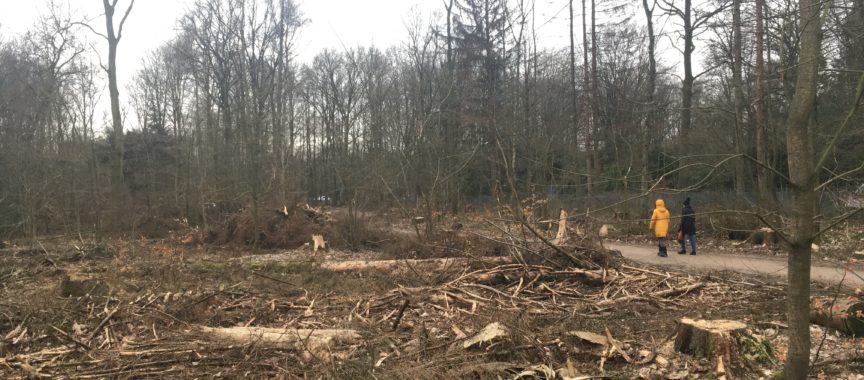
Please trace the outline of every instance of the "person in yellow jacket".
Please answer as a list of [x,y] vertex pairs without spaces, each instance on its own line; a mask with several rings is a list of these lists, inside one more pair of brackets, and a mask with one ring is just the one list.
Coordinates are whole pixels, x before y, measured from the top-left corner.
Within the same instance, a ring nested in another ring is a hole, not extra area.
[[649,227],[649,231],[653,230],[654,234],[658,241],[658,249],[659,247],[658,255],[662,257],[667,257],[666,238],[669,230],[670,212],[665,207],[665,202],[661,199],[657,199],[655,203],[656,207],[653,211],[650,221]]

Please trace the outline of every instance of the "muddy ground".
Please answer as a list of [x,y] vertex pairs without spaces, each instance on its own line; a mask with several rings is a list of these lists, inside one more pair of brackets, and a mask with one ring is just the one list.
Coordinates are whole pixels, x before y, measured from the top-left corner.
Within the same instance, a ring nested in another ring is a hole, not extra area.
[[[278,238],[299,246],[292,249],[251,248],[248,233],[237,241],[232,234],[186,231],[162,240],[133,239],[89,241],[59,239],[19,243],[0,252],[0,378],[194,378],[455,379],[604,378],[717,379],[716,359],[680,354],[671,349],[677,322],[680,318],[737,320],[746,323],[752,336],[769,342],[771,348],[744,352],[733,360],[730,378],[773,378],[785,360],[784,295],[782,285],[753,280],[734,273],[676,273],[629,262],[585,242],[561,246],[562,253],[533,238],[517,239],[514,231],[497,231],[482,220],[446,226],[427,236],[411,222],[364,225],[364,238],[352,239],[349,222],[334,219],[320,222],[333,237],[336,248],[316,253],[304,245],[309,229]],[[814,325],[814,378],[859,378],[864,371],[864,342]],[[314,347],[310,345],[275,346],[251,339],[245,342],[226,340],[202,331],[207,327],[263,327],[293,329],[339,329],[357,332],[361,338]],[[503,332],[488,340],[476,335],[496,321]],[[606,345],[584,338],[586,331],[606,338]],[[525,262],[506,262],[517,246]],[[817,287],[815,292],[830,295],[837,289]],[[380,265],[363,264],[374,260],[392,260]]]

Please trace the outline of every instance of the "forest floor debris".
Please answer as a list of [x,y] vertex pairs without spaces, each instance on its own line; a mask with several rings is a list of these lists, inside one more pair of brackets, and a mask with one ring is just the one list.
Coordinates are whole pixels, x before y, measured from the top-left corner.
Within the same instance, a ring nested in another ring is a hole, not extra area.
[[[736,273],[696,275],[614,260],[600,268],[581,268],[560,260],[528,260],[524,263],[484,261],[464,256],[444,265],[424,266],[402,259],[403,271],[375,265],[342,271],[327,268],[342,262],[383,262],[393,255],[371,249],[358,253],[337,250],[315,254],[308,250],[258,252],[202,245],[190,246],[166,240],[115,241],[104,244],[101,254],[82,253],[70,243],[57,242],[43,250],[0,250],[0,378],[250,377],[255,378],[412,378],[423,379],[482,378],[537,379],[568,378],[716,378],[718,369],[712,360],[674,352],[673,335],[681,318],[735,320],[774,347],[774,359],[749,366],[745,378],[769,378],[781,368],[785,353],[784,321],[785,295],[780,288],[762,285]],[[815,373],[835,379],[850,378],[864,369],[864,342],[829,329],[813,326]],[[106,286],[107,291],[62,294],[63,281],[68,278],[93,279]],[[582,258],[612,255],[600,250],[567,248]],[[226,330],[233,339],[218,338]],[[823,297],[835,288],[823,287]],[[342,338],[328,339],[330,331]]]

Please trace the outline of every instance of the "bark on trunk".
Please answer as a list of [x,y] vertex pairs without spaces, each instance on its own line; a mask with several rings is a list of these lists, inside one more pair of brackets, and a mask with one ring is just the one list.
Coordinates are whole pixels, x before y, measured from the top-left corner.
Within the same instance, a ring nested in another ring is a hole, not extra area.
[[815,162],[810,124],[816,97],[817,74],[821,47],[821,3],[817,0],[799,0],[801,41],[800,58],[797,75],[796,90],[789,109],[787,139],[788,163],[793,199],[793,230],[791,231],[790,250],[788,258],[788,302],[789,348],[785,370],[786,379],[806,379],[809,368],[810,343],[809,322],[811,245],[816,231],[814,220],[817,202]]
[[[742,74],[742,51],[741,10],[741,0],[733,0],[733,60],[732,64],[733,72],[733,94],[735,113],[735,143],[736,153],[741,154],[745,153],[744,138],[743,134],[744,130],[744,98]],[[745,192],[746,164],[744,160],[739,158],[735,160],[735,190],[737,194],[742,194]]]
[[572,91],[571,98],[572,117],[573,129],[573,147],[574,151],[578,151],[578,124],[577,105],[576,80],[575,51],[574,23],[573,0],[569,0],[570,25],[569,23],[570,31],[570,90]]
[[[767,101],[766,78],[764,56],[764,36],[765,32],[764,25],[764,16],[765,0],[756,0],[756,38],[755,42],[756,54],[755,72],[756,78],[755,121],[755,137],[757,160],[764,165],[770,165],[770,148],[767,133],[768,124]],[[760,199],[763,204],[774,202],[773,177],[771,171],[762,166],[757,165],[757,182]]]
[[694,78],[692,68],[692,54],[694,50],[693,39],[693,29],[691,19],[691,0],[685,0],[683,21],[684,25],[684,47],[683,54],[684,76],[682,83],[682,99],[680,127],[680,135],[685,142],[690,129],[692,113],[691,110]]
[[713,362],[714,374],[717,379],[734,379],[732,371],[738,372],[748,366],[748,362],[767,362],[773,359],[772,349],[765,341],[753,336],[748,332],[745,324],[740,322],[728,320],[695,320],[684,318],[679,323],[674,344],[675,350],[681,352],[707,358]]
[[727,365],[737,351],[735,334],[745,333],[746,325],[740,322],[725,320],[695,320],[684,318],[679,323],[674,344],[676,351],[691,354],[702,357],[713,358],[720,356],[726,359]]
[[[113,139],[112,147],[116,155],[116,164],[114,174],[116,177],[117,185],[123,181],[123,129],[119,101],[119,93],[117,81],[117,70],[116,63],[117,49],[121,35],[115,30],[113,17],[115,11],[116,1],[112,3],[107,0],[103,0],[103,5],[105,13],[106,29],[106,35],[109,49],[107,70],[110,102],[112,119]],[[120,26],[122,30],[122,21]]]
[[648,187],[648,174],[649,170],[648,155],[653,146],[652,138],[655,134],[655,112],[657,108],[655,103],[656,81],[657,80],[655,51],[656,47],[655,38],[653,27],[653,4],[650,8],[647,0],[643,0],[643,6],[646,18],[648,39],[648,75],[646,89],[647,94],[646,102],[648,106],[647,114],[645,118],[645,124],[642,130],[643,134],[641,150],[642,171],[641,180],[641,190],[644,194]]

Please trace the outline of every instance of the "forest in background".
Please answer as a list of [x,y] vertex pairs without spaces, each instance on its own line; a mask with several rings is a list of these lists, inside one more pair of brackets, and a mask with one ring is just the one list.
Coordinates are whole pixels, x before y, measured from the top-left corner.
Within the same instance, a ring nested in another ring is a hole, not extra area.
[[[133,84],[120,90],[131,100],[122,106],[123,124],[112,127],[98,105],[107,97],[102,62],[94,61],[84,36],[100,31],[99,20],[87,25],[55,7],[23,35],[0,39],[0,229],[5,236],[127,231],[154,225],[157,230],[175,221],[205,226],[232,211],[316,202],[346,205],[460,212],[475,206],[535,193],[577,208],[652,192],[708,192],[740,201],[737,206],[782,211],[788,197],[786,123],[799,68],[799,16],[797,2],[784,0],[615,2],[611,0],[569,2],[571,44],[554,49],[538,47],[533,2],[522,0],[447,0],[433,18],[414,17],[407,22],[404,43],[387,49],[360,46],[319,52],[311,63],[297,63],[295,41],[305,22],[302,7],[290,0],[199,0],[179,19],[177,36],[152,53],[138,70]],[[861,193],[864,140],[861,113],[847,114],[856,101],[855,88],[864,65],[864,0],[837,0],[823,10],[823,31],[811,144],[820,152],[849,115],[852,119],[819,169],[821,199],[840,209],[857,203],[850,194]],[[655,48],[661,38],[671,41],[681,62],[664,62]],[[693,60],[699,60],[705,71],[694,73]],[[651,200],[640,200],[637,210],[647,209]]]

